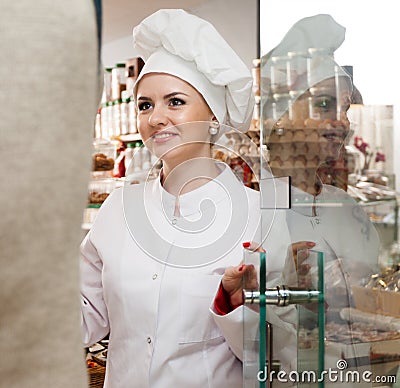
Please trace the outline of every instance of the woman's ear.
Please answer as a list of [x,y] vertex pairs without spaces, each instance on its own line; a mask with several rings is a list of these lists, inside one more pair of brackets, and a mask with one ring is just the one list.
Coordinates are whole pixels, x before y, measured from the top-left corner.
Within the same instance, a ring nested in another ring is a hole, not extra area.
[[218,134],[220,125],[218,121],[216,120],[212,120],[209,125],[210,125],[209,129],[209,133],[212,137]]

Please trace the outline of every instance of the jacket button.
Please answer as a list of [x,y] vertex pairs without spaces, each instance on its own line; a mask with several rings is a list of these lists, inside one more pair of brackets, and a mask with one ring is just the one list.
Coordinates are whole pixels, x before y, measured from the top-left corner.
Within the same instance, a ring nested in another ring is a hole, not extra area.
[[152,341],[150,337],[147,337],[147,343],[150,344],[151,344]]
[[156,280],[158,275],[157,274],[153,274],[152,279],[155,280]]

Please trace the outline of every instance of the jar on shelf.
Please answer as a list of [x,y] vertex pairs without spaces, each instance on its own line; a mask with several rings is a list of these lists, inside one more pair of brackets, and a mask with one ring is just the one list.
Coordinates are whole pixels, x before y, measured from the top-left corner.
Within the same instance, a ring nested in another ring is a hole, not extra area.
[[259,97],[260,95],[260,66],[261,60],[257,58],[252,61],[253,65],[252,69],[253,87],[253,93],[254,95]]
[[143,147],[141,142],[136,142],[135,145],[134,149],[133,162],[133,171],[135,172],[139,172],[143,170],[142,165],[143,161],[142,154]]
[[85,230],[90,230],[94,222],[99,210],[101,206],[101,204],[88,204],[86,208],[84,209],[83,216],[82,229]]
[[101,123],[101,108],[99,108],[97,113],[96,116],[95,122],[94,137],[95,139],[99,139],[102,138]]
[[93,144],[92,169],[92,177],[97,178],[102,178],[111,177],[114,166],[116,155],[116,145],[104,139],[96,139]]
[[102,105],[101,112],[101,128],[102,138],[106,139],[110,139],[113,135],[113,103],[110,101]]
[[270,83],[271,81],[270,88],[273,93],[283,94],[288,93],[289,89],[288,82],[288,61],[291,59],[287,56],[275,56],[271,58],[270,75]]
[[127,91],[126,90],[122,92],[122,97],[120,105],[120,133],[121,135],[125,135],[129,133],[129,123],[128,110],[128,106],[130,99]]
[[129,143],[127,143],[127,147],[125,151],[125,171],[128,171],[134,155],[134,151],[135,143],[131,142]]
[[125,63],[117,63],[113,69],[112,68],[111,79],[111,98],[113,101],[121,99],[122,93],[126,88],[126,76]]
[[116,181],[111,178],[105,179],[94,179],[89,182],[88,195],[88,204],[93,206],[94,205],[101,205],[115,188],[116,186]]
[[156,178],[161,167],[161,161],[157,157],[153,156],[147,148],[140,142],[130,143],[128,150],[130,149],[133,155],[131,161],[127,166],[125,177],[125,182],[129,184],[136,184],[150,180]]
[[135,102],[133,98],[134,97],[130,97],[128,104],[128,123],[129,133],[136,133],[138,132],[137,128],[136,115],[136,111]]
[[103,105],[111,100],[111,84],[112,68],[105,68],[103,74],[103,91],[102,95],[101,102]]
[[[307,71],[307,63],[309,56],[309,52],[297,51],[292,51],[288,52],[288,58],[289,58],[287,66],[287,82],[289,90],[293,91],[297,91],[298,79],[301,79],[305,74],[303,73]],[[303,93],[303,90],[300,91]]]
[[120,136],[121,134],[121,116],[120,107],[122,100],[123,99],[119,99],[112,102],[112,134],[109,138],[114,138]]
[[148,148],[144,146],[140,148],[141,154],[141,166],[143,171],[147,171],[151,169],[152,166],[151,161],[151,154]]
[[326,48],[320,48],[317,47],[308,49],[307,64],[307,81],[309,87],[313,87],[317,82],[317,80],[320,80],[320,72],[323,68],[325,73],[330,70],[334,75],[334,67],[336,66],[334,60],[334,54],[332,49]]

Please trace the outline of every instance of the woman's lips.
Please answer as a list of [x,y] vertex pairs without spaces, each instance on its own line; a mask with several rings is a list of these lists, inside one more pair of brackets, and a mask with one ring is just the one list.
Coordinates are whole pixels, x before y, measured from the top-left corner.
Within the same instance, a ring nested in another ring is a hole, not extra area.
[[162,143],[167,142],[172,139],[172,138],[177,136],[177,134],[172,132],[160,132],[152,135],[151,138],[152,138],[154,143]]

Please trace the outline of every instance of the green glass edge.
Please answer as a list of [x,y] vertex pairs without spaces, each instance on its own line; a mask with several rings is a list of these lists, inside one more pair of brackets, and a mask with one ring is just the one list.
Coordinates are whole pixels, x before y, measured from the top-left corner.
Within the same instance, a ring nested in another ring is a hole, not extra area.
[[[318,365],[319,378],[322,374],[325,369],[325,342],[324,344],[325,336],[325,314],[324,291],[324,253],[319,251],[317,256],[318,264],[318,289],[319,293],[318,306],[318,319],[319,337],[318,346],[319,344],[318,355],[319,360]],[[323,388],[325,385],[323,380],[319,382],[319,387]]]
[[[260,303],[259,334],[260,338],[259,345],[259,370],[263,372],[265,371],[266,359],[266,303],[265,290],[266,292],[266,256],[265,252],[261,252],[260,255]],[[265,388],[265,381],[259,381],[259,388]]]

